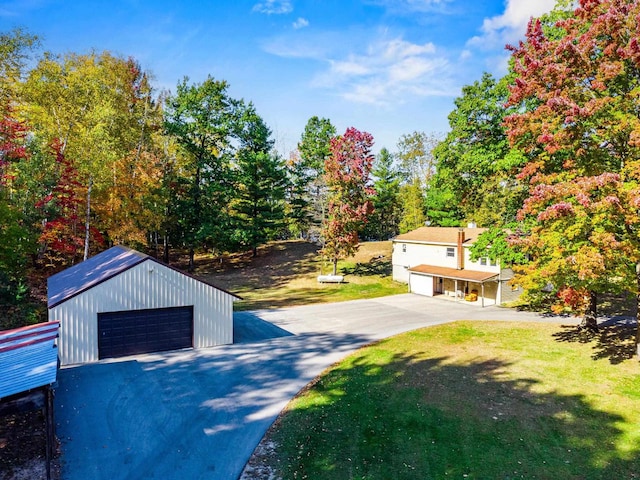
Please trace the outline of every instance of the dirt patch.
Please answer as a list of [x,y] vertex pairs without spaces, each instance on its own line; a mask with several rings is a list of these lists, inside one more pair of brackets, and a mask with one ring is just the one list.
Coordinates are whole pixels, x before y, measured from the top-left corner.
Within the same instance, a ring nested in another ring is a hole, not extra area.
[[272,465],[277,461],[277,457],[276,453],[277,445],[265,437],[257,447],[243,471],[239,480],[281,480],[281,477],[276,474]]
[[[46,428],[44,416],[40,410],[16,415],[8,415],[0,418],[0,480],[33,480],[46,479]],[[59,466],[55,458],[52,464],[52,479],[56,480],[60,478]]]
[[[317,275],[330,273],[331,265],[322,259],[319,253],[320,247],[315,244],[299,240],[273,242],[259,248],[257,256],[253,257],[251,252],[226,255],[222,257],[210,255],[197,255],[195,261],[195,275],[219,287],[243,296],[248,292],[260,291],[262,296],[281,288],[287,289],[286,300],[300,303],[315,303],[322,300],[323,295],[334,285],[325,286],[318,292]],[[372,282],[365,277],[389,276],[391,272],[391,242],[366,242],[361,244],[356,254],[340,263],[339,274],[349,276],[348,281],[353,283]],[[186,257],[177,265],[181,268],[187,265]],[[271,299],[273,306],[281,306],[277,298]],[[298,292],[303,298],[298,302],[296,298]]]
[[211,255],[200,255],[196,257],[196,267],[194,273],[198,276],[230,291],[248,287],[254,289],[279,286],[297,277],[316,274],[320,267],[320,261],[318,257],[318,245],[303,241],[284,241],[274,242],[259,248],[257,256],[253,257],[250,252],[226,255],[222,257],[215,257]]

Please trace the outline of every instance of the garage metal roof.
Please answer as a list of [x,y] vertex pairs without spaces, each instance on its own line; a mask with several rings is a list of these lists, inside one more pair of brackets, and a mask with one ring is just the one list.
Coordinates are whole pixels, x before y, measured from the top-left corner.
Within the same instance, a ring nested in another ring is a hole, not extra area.
[[55,321],[0,332],[0,393],[0,399],[54,383],[57,375],[57,348],[54,343],[58,335],[59,322]]
[[238,296],[199,278],[165,264],[152,257],[132,249],[122,246],[115,246],[48,278],[48,308],[52,308],[69,299],[145,261],[152,261],[165,266],[182,274],[226,293],[238,299]]
[[48,278],[48,307],[51,308],[60,303],[150,258],[149,256],[123,246],[115,246]]
[[460,270],[452,268],[442,267],[427,265],[419,265],[409,269],[410,272],[436,276],[457,280],[470,281],[481,283],[495,279],[498,275],[497,273],[467,270]]

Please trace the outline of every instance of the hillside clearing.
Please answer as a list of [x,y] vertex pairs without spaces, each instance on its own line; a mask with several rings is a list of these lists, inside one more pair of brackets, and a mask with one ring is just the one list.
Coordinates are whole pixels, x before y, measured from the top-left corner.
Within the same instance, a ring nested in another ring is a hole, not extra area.
[[232,255],[221,259],[206,255],[199,255],[196,260],[196,275],[242,297],[243,301],[236,303],[236,309],[249,310],[342,301],[364,298],[370,298],[407,292],[407,285],[391,281],[391,242],[363,242],[355,256],[338,263],[338,272],[345,277],[345,284],[322,284],[317,281],[317,275],[330,273],[331,265],[320,257],[317,245],[299,240],[271,242],[259,249],[257,258],[252,258],[250,253]]

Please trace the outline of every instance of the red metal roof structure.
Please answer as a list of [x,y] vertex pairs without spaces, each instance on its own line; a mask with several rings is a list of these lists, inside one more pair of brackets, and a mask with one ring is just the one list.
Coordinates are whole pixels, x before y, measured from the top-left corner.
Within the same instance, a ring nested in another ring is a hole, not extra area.
[[57,348],[54,342],[58,335],[59,321],[43,323],[5,331],[0,331],[0,400],[10,396],[52,384],[56,381],[57,371]]
[[46,478],[51,480],[51,460],[54,454],[55,437],[53,415],[53,399],[52,386],[56,382],[58,365],[58,350],[55,342],[61,322],[53,321],[0,332],[0,416],[18,414],[28,411],[43,409],[46,420]]

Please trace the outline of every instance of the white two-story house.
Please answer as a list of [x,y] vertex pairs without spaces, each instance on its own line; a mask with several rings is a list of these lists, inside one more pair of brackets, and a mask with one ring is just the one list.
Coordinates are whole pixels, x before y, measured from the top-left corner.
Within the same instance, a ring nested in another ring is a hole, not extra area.
[[461,301],[477,302],[483,306],[500,304],[515,300],[520,294],[520,288],[507,283],[513,276],[512,270],[501,268],[498,262],[494,262],[486,257],[471,262],[470,247],[485,229],[471,226],[466,228],[452,227],[422,227],[394,238],[392,259],[394,280],[408,284],[411,292],[429,296],[446,295]]

